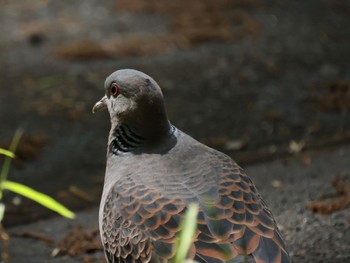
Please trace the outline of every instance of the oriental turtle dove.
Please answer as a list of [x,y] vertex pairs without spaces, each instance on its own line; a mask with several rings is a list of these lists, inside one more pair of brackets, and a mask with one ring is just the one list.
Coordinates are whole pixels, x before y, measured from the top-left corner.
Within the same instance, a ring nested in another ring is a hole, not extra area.
[[172,260],[176,251],[176,245],[183,217],[190,203],[197,203],[199,207],[195,239],[187,257],[198,262],[216,263],[221,262],[234,262],[240,254],[251,254],[256,262],[266,263],[271,262],[290,262],[287,249],[270,210],[262,199],[253,183],[241,167],[226,155],[202,144],[175,127],[168,121],[161,89],[151,77],[139,71],[124,68],[113,73],[105,80],[105,96],[93,108],[93,112],[108,108],[111,121],[111,128],[108,139],[106,174],[99,214],[99,226],[107,262],[167,262]]

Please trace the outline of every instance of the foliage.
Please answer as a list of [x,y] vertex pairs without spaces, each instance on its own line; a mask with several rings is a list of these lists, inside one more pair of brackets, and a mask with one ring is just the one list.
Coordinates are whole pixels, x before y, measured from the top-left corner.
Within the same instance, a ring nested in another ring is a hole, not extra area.
[[[8,175],[12,159],[15,158],[15,151],[18,145],[23,133],[21,130],[17,130],[11,142],[10,146],[8,150],[0,148],[0,154],[5,155],[5,160],[1,170],[0,179],[0,202],[2,198],[2,194],[3,190],[8,190],[16,193],[26,197],[33,200],[49,209],[54,211],[65,217],[72,219],[76,216],[74,213],[50,197],[27,186],[19,183],[7,180]],[[3,218],[5,209],[3,204],[0,203],[2,208],[0,211],[0,223]]]
[[176,263],[181,263],[186,262],[186,258],[193,242],[194,237],[196,230],[197,224],[198,204],[190,204],[188,209],[184,220],[182,223],[182,228],[179,241],[177,245],[177,250],[174,261]]

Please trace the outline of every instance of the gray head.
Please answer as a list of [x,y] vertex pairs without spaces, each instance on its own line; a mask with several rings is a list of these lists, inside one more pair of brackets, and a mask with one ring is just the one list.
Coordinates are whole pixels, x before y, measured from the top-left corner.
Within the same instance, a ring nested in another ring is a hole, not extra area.
[[93,108],[94,113],[103,109],[107,108],[111,117],[112,129],[117,128],[122,125],[128,125],[139,131],[144,138],[151,140],[165,136],[169,133],[170,127],[165,110],[163,96],[160,88],[153,78],[139,71],[130,69],[123,69],[114,72],[106,78],[105,85],[105,95]]

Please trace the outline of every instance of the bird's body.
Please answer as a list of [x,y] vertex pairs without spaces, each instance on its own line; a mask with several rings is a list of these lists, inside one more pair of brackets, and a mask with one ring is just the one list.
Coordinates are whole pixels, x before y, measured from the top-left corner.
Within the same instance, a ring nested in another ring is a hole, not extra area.
[[100,208],[99,221],[101,236],[108,262],[169,262],[176,251],[175,246],[181,222],[189,204],[195,203],[199,204],[198,225],[195,241],[190,250],[189,256],[199,262],[224,262],[233,260],[238,254],[252,254],[256,262],[290,262],[287,250],[271,213],[260,196],[251,180],[231,158],[202,144],[171,125],[167,119],[160,89],[154,80],[141,72],[130,70],[120,70],[108,77],[105,84],[106,96],[94,106],[94,111],[107,107],[111,116],[112,127],[109,135],[105,181]]

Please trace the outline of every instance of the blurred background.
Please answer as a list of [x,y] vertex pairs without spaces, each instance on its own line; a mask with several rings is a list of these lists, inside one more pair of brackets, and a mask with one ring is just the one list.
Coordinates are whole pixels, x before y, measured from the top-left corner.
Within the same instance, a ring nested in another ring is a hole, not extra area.
[[[8,179],[26,184],[55,198],[75,211],[98,205],[102,190],[107,137],[110,123],[107,112],[91,115],[92,106],[104,95],[103,85],[105,77],[117,69],[132,68],[144,71],[158,82],[164,93],[169,118],[173,124],[205,144],[225,152],[242,165],[284,158],[302,151],[333,148],[350,142],[350,18],[350,2],[338,0],[285,1],[281,0],[195,0],[189,1],[157,0],[101,0],[67,1],[34,0],[30,1],[0,0],[0,147],[7,148],[13,134],[19,127],[26,131],[17,151],[17,157]],[[54,214],[29,200],[7,193],[3,198],[7,206],[4,225],[11,226],[51,216]]]

